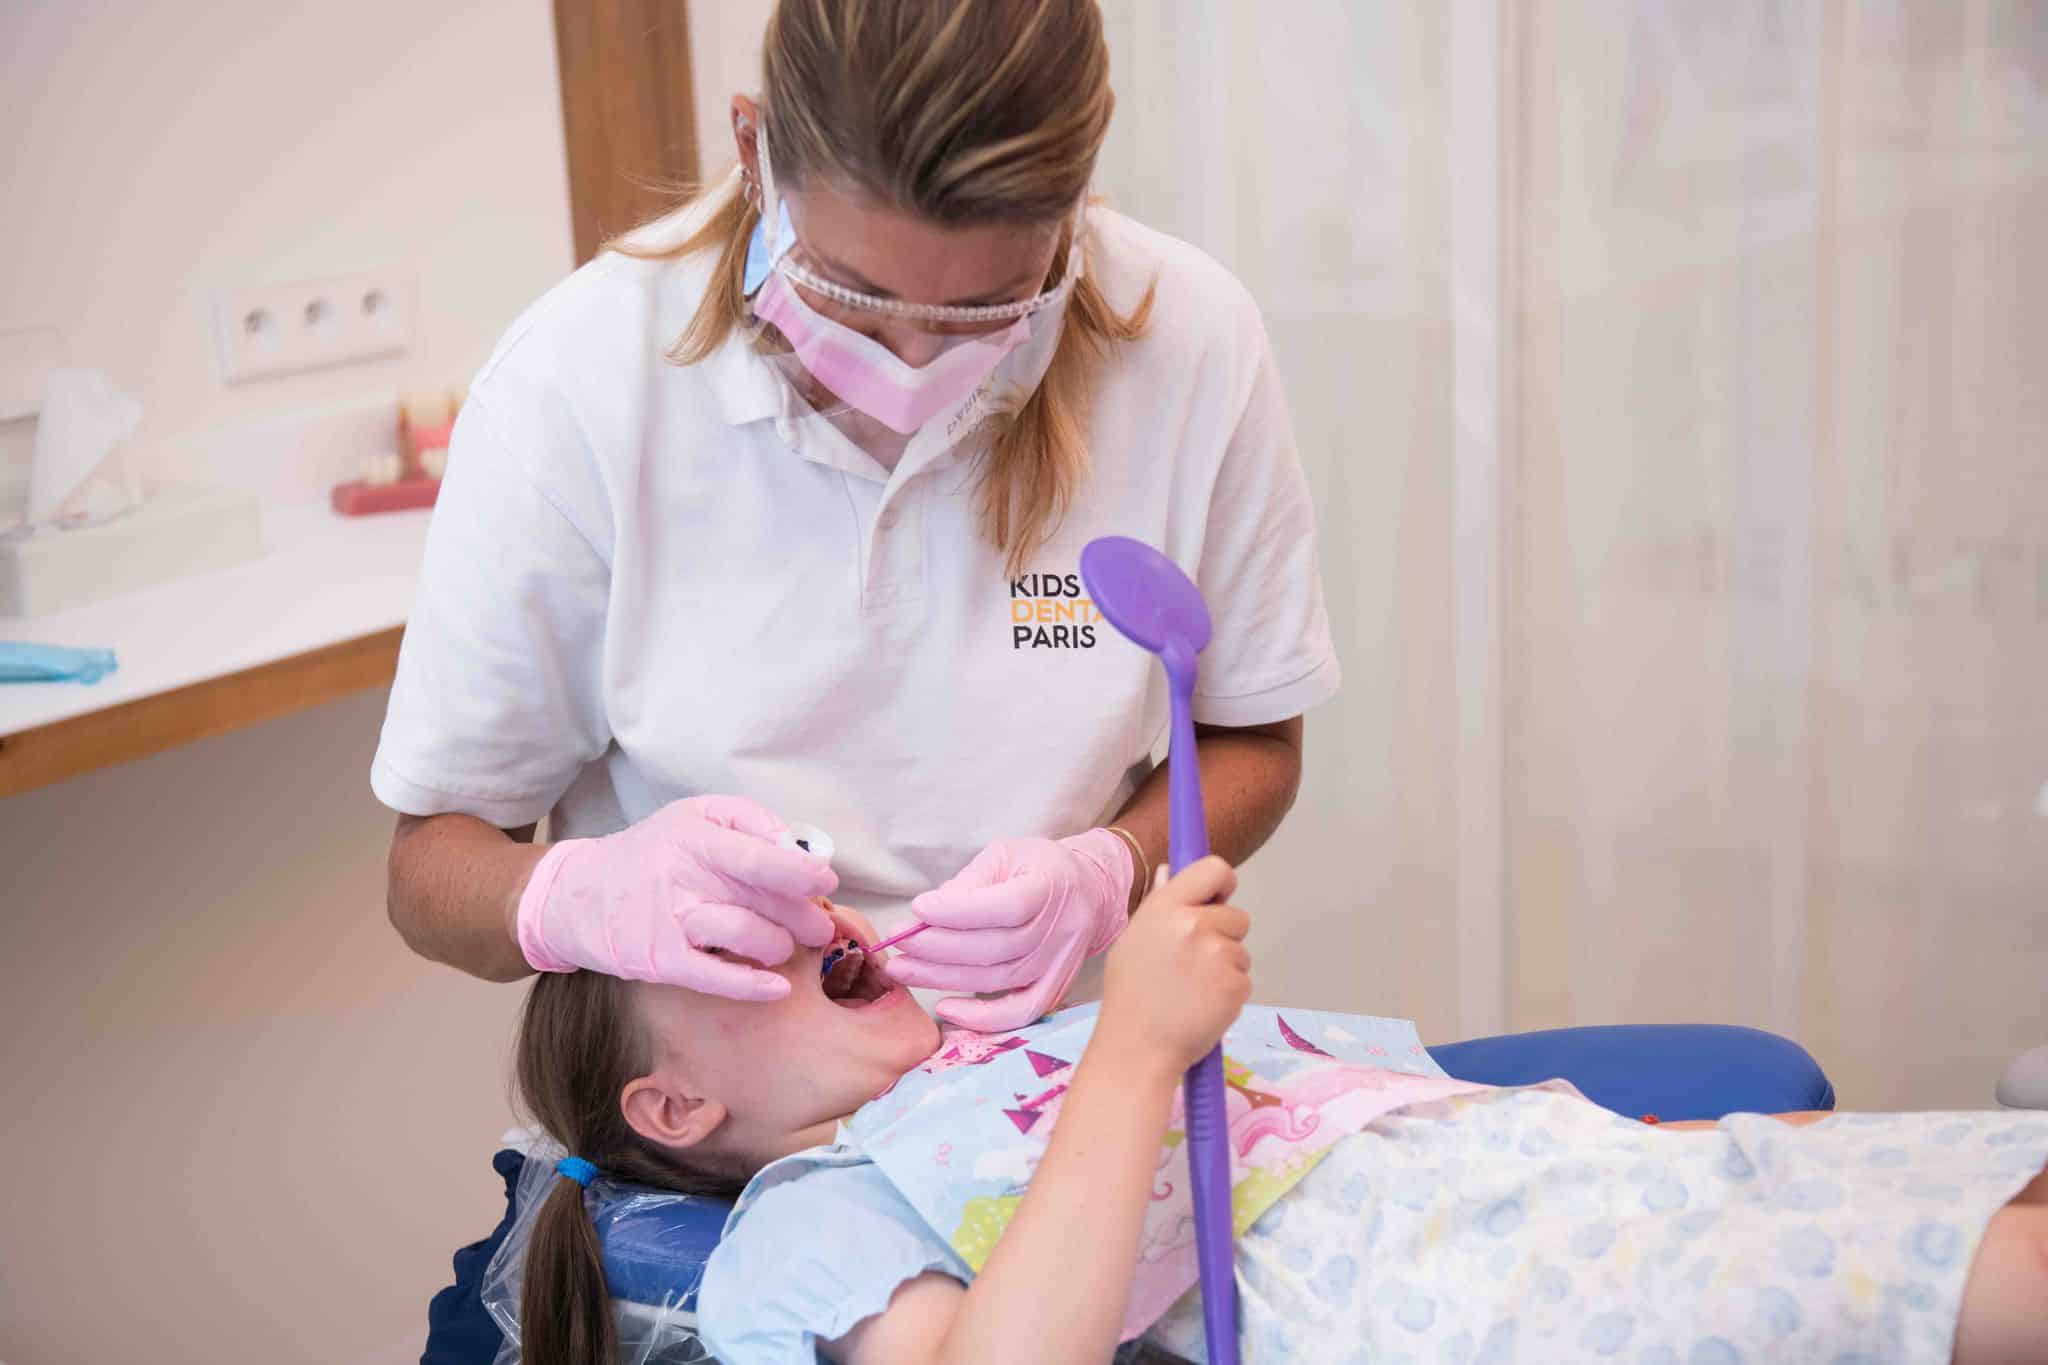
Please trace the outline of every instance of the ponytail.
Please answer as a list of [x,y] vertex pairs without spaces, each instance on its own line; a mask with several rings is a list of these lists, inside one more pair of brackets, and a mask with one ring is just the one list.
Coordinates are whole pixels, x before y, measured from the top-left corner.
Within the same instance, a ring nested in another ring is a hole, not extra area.
[[598,1236],[584,1204],[584,1188],[571,1178],[557,1176],[536,1217],[528,1244],[519,1316],[522,1365],[610,1365],[617,1353],[616,1328],[610,1305]]

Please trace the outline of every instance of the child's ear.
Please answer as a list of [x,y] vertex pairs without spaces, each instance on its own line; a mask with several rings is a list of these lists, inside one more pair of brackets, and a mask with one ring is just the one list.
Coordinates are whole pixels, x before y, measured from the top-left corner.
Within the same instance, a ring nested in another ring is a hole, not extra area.
[[644,1076],[627,1083],[619,1100],[625,1121],[638,1134],[659,1145],[680,1150],[696,1146],[717,1130],[727,1118],[727,1109],[717,1101],[690,1096],[652,1076]]

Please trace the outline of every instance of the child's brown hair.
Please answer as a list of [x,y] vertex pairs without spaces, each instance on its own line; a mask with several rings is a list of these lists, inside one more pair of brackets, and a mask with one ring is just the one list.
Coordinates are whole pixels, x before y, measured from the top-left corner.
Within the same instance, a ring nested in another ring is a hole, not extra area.
[[[612,1180],[731,1200],[743,1185],[735,1178],[690,1169],[672,1152],[639,1135],[625,1122],[620,1102],[626,1084],[651,1070],[651,1046],[630,1002],[628,983],[596,972],[542,973],[531,987],[521,1014],[516,1045],[516,1080],[525,1109],[550,1136]],[[526,1249],[519,1316],[522,1360],[529,1365],[591,1365],[616,1359],[616,1334],[596,1230],[585,1207],[583,1186],[559,1176],[543,1199]]]

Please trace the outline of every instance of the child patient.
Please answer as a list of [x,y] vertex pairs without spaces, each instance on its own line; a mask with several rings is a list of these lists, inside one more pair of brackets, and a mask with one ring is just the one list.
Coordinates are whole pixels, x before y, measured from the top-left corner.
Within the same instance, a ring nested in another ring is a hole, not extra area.
[[[1155,889],[1110,955],[1101,1009],[1068,1010],[1012,1036],[942,1035],[915,1000],[858,951],[821,978],[822,952],[802,949],[778,970],[793,987],[779,1002],[747,1003],[585,973],[543,975],[531,988],[518,1045],[518,1082],[531,1113],[597,1180],[740,1198],[702,1282],[697,1308],[705,1344],[722,1363],[1103,1361],[1133,1337],[1172,1356],[1203,1357],[1176,1096],[1183,1071],[1223,1039],[1231,1099],[1240,1332],[1247,1361],[1879,1361],[2048,1361],[2048,1114],[1833,1115],[1805,1125],[1745,1114],[1685,1132],[1601,1111],[1562,1084],[1494,1090],[1444,1078],[1399,1022],[1249,1009],[1248,916],[1227,904],[1235,873],[1211,858]],[[527,1365],[611,1360],[616,1343],[579,1163],[563,1162],[526,1241],[519,1337]],[[847,940],[874,941],[860,916],[831,906]]]

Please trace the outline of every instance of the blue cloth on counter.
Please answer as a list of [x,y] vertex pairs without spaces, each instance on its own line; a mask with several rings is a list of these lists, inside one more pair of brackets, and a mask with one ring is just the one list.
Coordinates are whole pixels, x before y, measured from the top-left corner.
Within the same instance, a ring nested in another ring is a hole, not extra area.
[[84,684],[94,684],[118,666],[114,651],[110,649],[85,649],[17,642],[0,642],[0,682],[74,681]]

